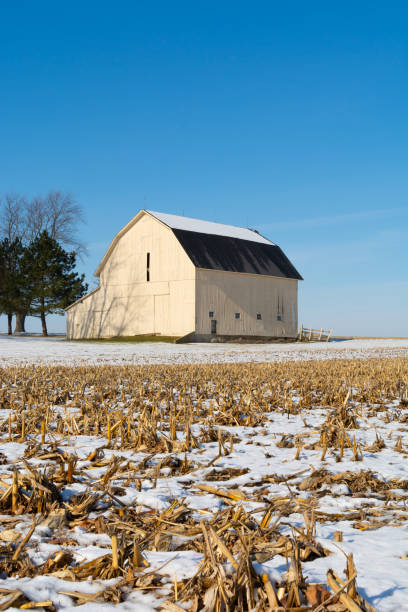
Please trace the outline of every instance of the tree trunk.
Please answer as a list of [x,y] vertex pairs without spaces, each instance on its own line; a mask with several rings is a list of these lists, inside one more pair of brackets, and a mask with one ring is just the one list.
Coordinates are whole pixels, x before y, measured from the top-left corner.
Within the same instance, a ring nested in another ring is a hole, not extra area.
[[24,333],[25,331],[25,322],[26,314],[24,313],[16,313],[16,322],[15,329],[14,333]]
[[40,301],[41,305],[40,316],[42,327],[43,336],[45,337],[48,336],[47,326],[46,324],[45,305],[45,300],[43,296],[42,296]]
[[8,313],[7,318],[8,316],[8,335],[12,335],[12,318],[13,314]]
[[40,314],[41,319],[43,336],[46,337],[48,336],[46,321],[45,313],[43,312],[41,312],[41,316]]
[[43,336],[48,336],[47,325],[47,323],[45,319],[45,314],[43,311],[41,314],[41,323],[43,330]]

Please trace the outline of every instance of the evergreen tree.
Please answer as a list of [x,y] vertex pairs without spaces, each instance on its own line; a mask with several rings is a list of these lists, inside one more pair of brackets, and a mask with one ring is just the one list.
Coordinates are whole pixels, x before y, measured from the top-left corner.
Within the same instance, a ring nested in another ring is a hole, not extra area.
[[22,302],[23,284],[21,265],[24,249],[20,239],[11,240],[5,237],[0,243],[0,313],[6,314],[8,319],[8,334],[12,335],[12,318],[13,314]]
[[57,241],[49,235],[47,231],[43,231],[40,235],[33,240],[25,250],[23,261],[23,270],[27,292],[29,296],[29,314],[41,317],[43,335],[48,336],[46,321],[46,314],[63,314],[64,308],[84,295],[88,288],[84,280],[84,275],[79,276],[75,271],[76,259],[76,252],[66,252]]
[[[25,247],[45,230],[56,240],[66,248],[74,248],[77,253],[85,254],[85,247],[78,238],[78,225],[84,221],[82,205],[78,204],[70,193],[52,190],[48,194],[28,200],[17,193],[0,194],[0,239],[7,238],[12,242],[18,237]],[[28,310],[18,310],[15,312],[16,318],[16,332],[25,332],[25,320]]]

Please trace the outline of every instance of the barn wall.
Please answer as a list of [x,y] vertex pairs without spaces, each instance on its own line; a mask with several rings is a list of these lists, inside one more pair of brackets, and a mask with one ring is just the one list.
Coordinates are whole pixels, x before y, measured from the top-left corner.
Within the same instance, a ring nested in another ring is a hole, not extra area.
[[[211,320],[209,316],[211,310],[214,314],[214,318],[217,322],[217,335],[222,335],[284,337],[295,337],[297,333],[298,322],[297,301],[297,280],[284,278],[270,277],[252,274],[244,274],[200,269],[196,271],[197,276],[196,295],[196,334],[211,334]],[[282,321],[278,321],[278,297]],[[240,319],[235,319],[235,313],[240,313]],[[257,313],[261,314],[262,320],[257,319]]]
[[[147,214],[141,217],[118,241],[100,274],[100,288],[72,307],[67,312],[67,337],[72,338],[85,338],[157,334],[175,336],[182,336],[194,330],[195,306],[195,268],[178,242],[171,230]],[[150,253],[150,282],[146,281],[147,261],[147,253]]]

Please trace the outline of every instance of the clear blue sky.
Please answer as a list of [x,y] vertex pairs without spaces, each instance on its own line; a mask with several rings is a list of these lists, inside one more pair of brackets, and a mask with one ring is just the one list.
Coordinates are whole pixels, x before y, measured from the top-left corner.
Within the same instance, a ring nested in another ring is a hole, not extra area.
[[[70,190],[84,207],[87,221],[82,233],[90,255],[79,267],[90,277],[115,233],[142,207],[256,228],[282,247],[305,278],[300,289],[300,323],[333,328],[337,334],[376,335],[408,335],[408,34],[408,6],[406,2],[358,2],[190,1],[152,2],[35,2],[3,3],[0,27],[0,192],[14,190],[29,196],[55,189]],[[53,318],[50,329],[63,329],[63,318]],[[3,318],[0,329],[7,329]]]

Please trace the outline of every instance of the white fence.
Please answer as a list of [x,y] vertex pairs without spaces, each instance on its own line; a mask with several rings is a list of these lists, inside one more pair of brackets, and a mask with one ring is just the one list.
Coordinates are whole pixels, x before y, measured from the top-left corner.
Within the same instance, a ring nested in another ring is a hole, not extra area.
[[298,341],[310,341],[308,342],[317,341],[324,341],[328,342],[331,336],[333,330],[313,329],[312,327],[306,328],[302,325],[298,335]]

